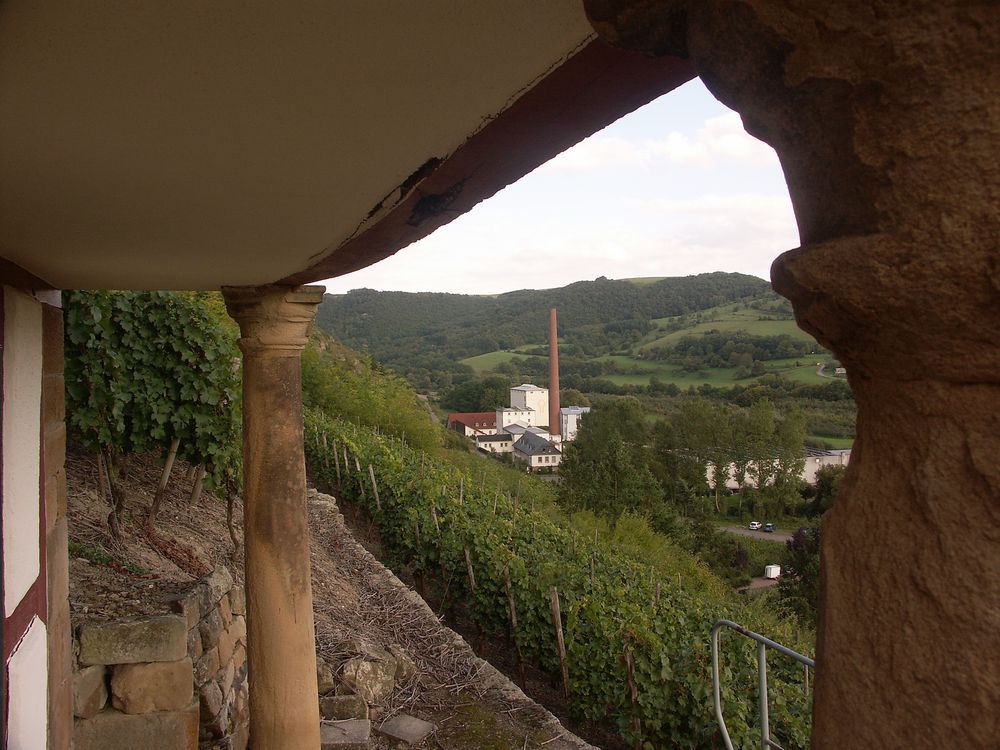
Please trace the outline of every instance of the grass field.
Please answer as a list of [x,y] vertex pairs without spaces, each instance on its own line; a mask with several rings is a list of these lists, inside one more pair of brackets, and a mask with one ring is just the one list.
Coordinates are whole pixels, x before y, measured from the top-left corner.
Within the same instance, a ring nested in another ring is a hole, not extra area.
[[[745,309],[742,305],[728,303],[701,312],[702,322],[689,325],[682,329],[668,333],[664,330],[670,324],[676,322],[678,318],[663,318],[652,321],[658,327],[639,341],[633,351],[637,354],[656,346],[669,345],[686,336],[714,330],[726,331],[745,330],[753,335],[772,336],[785,334],[804,341],[814,341],[809,335],[797,327],[792,319],[760,320],[765,313],[757,309]],[[676,365],[642,359],[632,356],[615,355],[599,358],[603,361],[614,361],[623,368],[640,370],[636,373],[605,375],[604,378],[618,385],[648,385],[652,376],[681,388],[706,384],[718,387],[751,384],[756,378],[735,379],[736,368],[713,368],[694,373],[686,372]],[[816,374],[816,363],[827,358],[824,353],[792,359],[775,360],[762,363],[768,373],[776,373],[803,384],[823,384],[830,381]],[[480,375],[517,356],[528,356],[524,350],[538,347],[533,344],[506,351],[495,351],[462,360]],[[627,279],[638,285],[655,283],[659,277]]]
[[806,437],[825,442],[830,445],[835,449],[848,449],[853,448],[854,438],[836,437],[831,437],[820,435],[810,435]]
[[685,336],[693,335],[713,330],[726,331],[744,330],[753,335],[766,336],[788,335],[796,339],[807,341],[813,341],[812,337],[798,327],[794,320],[757,320],[761,313],[756,310],[742,310],[737,312],[720,313],[715,319],[701,322],[685,328],[665,334],[653,332],[646,337],[639,347],[644,350],[653,347],[675,343]]
[[[683,390],[692,385],[697,387],[706,383],[718,387],[726,387],[738,384],[748,385],[758,378],[735,379],[736,368],[713,368],[694,373],[686,372],[679,366],[621,355],[609,355],[598,359],[602,361],[614,361],[624,368],[639,368],[642,374],[613,374],[600,377],[619,385],[648,385],[653,375],[665,383],[672,383]],[[824,384],[830,381],[817,375],[815,362],[810,356],[796,359],[786,359],[764,362],[767,373],[776,373],[805,384]],[[491,352],[462,360],[479,374],[493,370],[496,366],[515,357],[531,356],[515,350]]]

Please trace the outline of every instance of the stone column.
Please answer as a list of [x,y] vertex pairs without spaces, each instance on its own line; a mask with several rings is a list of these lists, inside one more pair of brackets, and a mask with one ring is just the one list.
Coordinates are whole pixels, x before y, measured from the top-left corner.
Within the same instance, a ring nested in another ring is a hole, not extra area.
[[858,403],[858,435],[842,494],[824,520],[813,747],[989,747],[1000,735],[1000,460],[1000,85],[1000,6],[993,2],[943,3],[879,0],[844,2],[586,0],[594,27],[610,42],[655,54],[670,51],[691,56],[701,77],[718,98],[741,113],[746,130],[774,146],[782,162],[803,244],[777,259],[771,271],[775,289],[791,299],[799,323],[844,362]]
[[253,750],[318,750],[320,741],[303,437],[300,357],[324,287],[255,287],[223,289],[229,314],[238,322],[242,335],[240,345],[243,352],[244,516],[250,700],[250,739]]

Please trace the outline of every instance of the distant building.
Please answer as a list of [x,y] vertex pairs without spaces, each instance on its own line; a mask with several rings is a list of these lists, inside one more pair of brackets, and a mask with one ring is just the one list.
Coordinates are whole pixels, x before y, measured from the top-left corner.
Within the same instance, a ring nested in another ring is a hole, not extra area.
[[480,450],[489,453],[500,454],[512,452],[514,441],[519,438],[505,432],[495,434],[475,436],[476,447]]
[[574,440],[577,434],[582,416],[590,412],[592,408],[588,407],[573,406],[560,408],[560,433],[564,442]]
[[808,449],[805,464],[801,479],[810,484],[815,484],[817,472],[825,466],[847,466],[850,461],[851,449],[835,450],[822,450]]
[[534,410],[536,417],[535,425],[547,424],[549,409],[549,396],[548,389],[529,384],[524,384],[510,389],[510,405],[512,409],[530,409]]
[[[808,484],[815,484],[817,472],[825,466],[848,466],[851,453],[851,449],[833,450],[806,449],[805,463],[800,478]],[[735,465],[729,464],[726,480],[726,487],[730,490],[738,490],[740,486],[735,477]],[[715,469],[714,465],[710,464],[706,467],[706,478],[710,484],[714,483]],[[752,470],[747,472],[743,486],[752,487],[756,486],[752,478]]]
[[522,407],[503,407],[496,410],[495,417],[496,428],[501,431],[510,425],[519,423],[528,426],[537,426],[539,417],[548,412],[537,413],[533,408],[520,406]]
[[449,429],[452,429],[467,437],[474,437],[478,435],[491,435],[497,433],[497,414],[493,412],[480,412],[478,413],[455,413],[449,414],[447,424]]
[[505,427],[503,433],[514,436],[515,440],[523,434],[530,433],[535,435],[544,439],[550,439],[549,433],[543,428],[525,425],[521,423],[515,423]]
[[513,448],[514,459],[527,464],[529,470],[544,468],[556,468],[561,462],[562,454],[552,442],[528,430],[514,443]]

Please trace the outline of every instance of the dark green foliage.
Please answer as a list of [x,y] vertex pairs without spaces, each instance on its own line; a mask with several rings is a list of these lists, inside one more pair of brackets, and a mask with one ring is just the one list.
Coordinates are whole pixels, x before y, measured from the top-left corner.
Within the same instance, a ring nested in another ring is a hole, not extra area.
[[[721,742],[712,712],[709,635],[714,620],[727,617],[802,651],[809,650],[797,637],[795,623],[715,592],[698,578],[682,581],[661,574],[603,541],[642,550],[641,537],[651,534],[643,519],[627,513],[597,545],[591,534],[577,534],[489,486],[482,485],[477,474],[465,473],[388,437],[306,411],[307,459],[320,482],[336,481],[316,449],[319,434],[358,457],[363,466],[372,465],[379,484],[381,509],[376,508],[367,476],[348,472],[339,495],[362,505],[378,527],[383,548],[393,562],[450,581],[450,596],[465,602],[471,616],[486,634],[502,633],[508,621],[503,571],[508,568],[518,617],[517,646],[526,659],[554,677],[560,673],[549,611],[549,586],[559,587],[570,674],[570,710],[576,715],[617,728],[627,741],[648,748],[715,749]],[[751,747],[755,725],[756,666],[751,644],[733,636],[722,640],[723,699],[728,724],[738,747]],[[807,747],[811,706],[799,683],[800,669],[777,658],[769,666],[772,729],[785,748]],[[623,656],[627,648],[634,660],[641,731],[634,733]],[[475,571],[476,591],[468,590],[464,550],[468,549]],[[464,488],[463,503],[457,498],[460,482]]]
[[457,412],[478,412],[493,411],[500,407],[509,406],[510,388],[511,384],[509,380],[501,376],[489,376],[482,379],[471,380],[455,386],[448,391],[441,400],[442,406]]
[[403,379],[385,371],[378,365],[333,341],[318,331],[311,339],[302,356],[302,375],[303,401],[305,405],[315,407],[361,425],[378,426],[390,434],[404,438],[412,445],[429,450],[441,444],[441,431],[431,422],[427,411],[420,403],[412,387]]
[[[662,360],[677,364],[714,368],[735,367],[751,368],[755,362],[783,359],[813,354],[819,349],[817,344],[792,337],[788,335],[768,336],[754,335],[742,330],[730,331],[711,330],[701,334],[685,336],[672,346],[653,349],[648,352],[648,358]],[[754,375],[764,374],[762,370]]]
[[613,518],[627,510],[647,510],[662,501],[662,490],[650,470],[646,444],[648,433],[641,407],[634,398],[600,402],[583,420],[576,440],[567,444],[560,470],[563,480],[561,495],[566,508],[588,510]]
[[782,577],[779,587],[780,599],[806,623],[815,623],[819,596],[820,549],[821,541],[821,523],[818,522],[811,526],[801,527],[786,544],[786,550],[783,563]]
[[112,459],[136,451],[166,447],[173,438],[179,438],[179,457],[206,467],[206,480],[211,488],[233,488],[240,483],[240,356],[232,332],[226,330],[202,303],[186,295],[164,292],[75,292],[64,292],[67,421],[89,450],[101,450]]
[[355,290],[345,295],[328,295],[317,314],[318,325],[354,348],[365,347],[379,360],[404,375],[418,388],[441,389],[472,376],[471,369],[458,363],[459,359],[500,349],[509,350],[529,343],[544,344],[550,307],[559,309],[560,328],[577,354],[590,356],[628,346],[649,329],[650,319],[678,315],[759,294],[769,287],[762,279],[739,274],[715,273],[679,278],[670,278],[646,285],[601,278],[551,290],[525,290],[494,296],[424,293],[378,292],[369,289]]
[[817,471],[816,476],[815,494],[813,498],[813,512],[822,513],[831,508],[839,491],[846,470],[845,466],[824,466]]

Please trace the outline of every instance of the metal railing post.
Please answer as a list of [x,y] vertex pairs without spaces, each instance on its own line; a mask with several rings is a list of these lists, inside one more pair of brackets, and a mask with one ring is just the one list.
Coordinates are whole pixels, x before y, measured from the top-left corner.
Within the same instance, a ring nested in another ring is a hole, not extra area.
[[761,732],[761,750],[769,750],[770,744],[768,698],[766,652],[766,645],[758,642],[757,649],[758,673],[758,685],[759,717]]
[[807,670],[810,666],[815,669],[815,661],[766,637],[742,627],[736,623],[728,620],[719,620],[714,625],[711,632],[711,649],[714,711],[726,750],[735,750],[724,720],[721,699],[721,685],[719,655],[719,639],[721,629],[725,627],[732,629],[757,643],[758,685],[759,714],[762,750],[773,748],[781,750],[781,746],[770,738],[766,649],[771,648],[805,665]]

